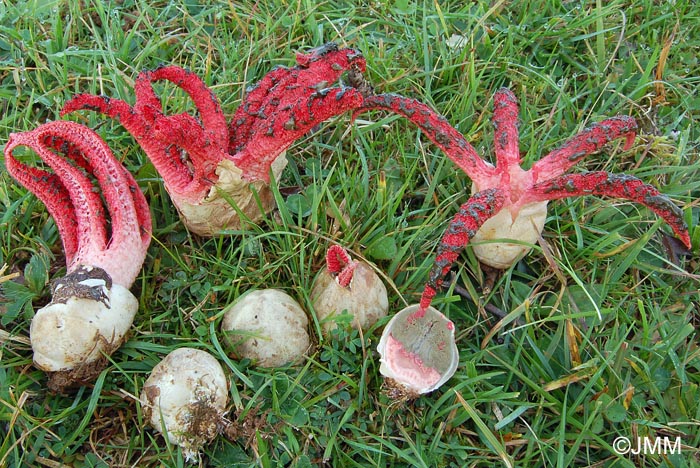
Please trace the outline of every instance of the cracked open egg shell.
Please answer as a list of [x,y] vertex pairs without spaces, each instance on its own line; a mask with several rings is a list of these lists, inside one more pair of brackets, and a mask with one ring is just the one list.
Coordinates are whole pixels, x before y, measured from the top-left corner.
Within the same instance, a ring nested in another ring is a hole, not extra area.
[[397,312],[385,327],[378,346],[380,357],[380,373],[384,376],[387,394],[393,399],[411,399],[433,391],[449,380],[453,375],[458,365],[459,355],[455,340],[455,328],[453,323],[434,307],[423,309],[416,303]]

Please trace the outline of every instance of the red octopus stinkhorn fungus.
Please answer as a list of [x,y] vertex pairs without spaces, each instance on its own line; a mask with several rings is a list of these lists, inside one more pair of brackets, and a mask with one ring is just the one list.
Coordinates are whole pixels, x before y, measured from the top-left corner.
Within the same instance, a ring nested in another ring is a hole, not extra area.
[[[517,126],[518,110],[516,98],[510,90],[503,88],[495,94],[494,114],[496,167],[479,158],[473,147],[443,118],[422,103],[396,95],[377,95],[366,98],[365,110],[383,108],[401,114],[416,124],[436,144],[473,180],[472,197],[462,206],[449,225],[437,249],[436,259],[419,304],[387,325],[379,345],[383,375],[401,384],[409,393],[418,394],[433,390],[443,381],[444,372],[427,364],[440,350],[437,344],[447,335],[441,324],[436,335],[433,316],[437,313],[430,305],[446,274],[457,259],[461,250],[472,240],[515,239],[519,244],[503,242],[474,245],[474,251],[480,261],[497,268],[507,268],[528,252],[543,230],[548,200],[587,195],[609,196],[633,201],[645,205],[666,221],[686,246],[691,247],[689,235],[680,209],[669,199],[653,187],[632,176],[612,174],[600,171],[575,174],[564,173],[585,156],[599,150],[610,141],[624,137],[628,148],[633,141],[638,126],[633,118],[624,116],[613,117],[587,128],[526,170],[521,168]],[[440,360],[443,367],[448,361]],[[433,335],[439,339],[427,339]]]
[[[445,274],[458,253],[471,239],[481,241],[503,239],[513,239],[520,243],[492,242],[473,246],[475,253],[481,262],[497,268],[507,268],[531,249],[528,245],[534,244],[543,230],[547,203],[552,200],[577,196],[592,195],[608,196],[637,202],[649,208],[667,222],[685,245],[690,248],[690,238],[683,217],[683,212],[668,198],[653,187],[632,176],[613,174],[601,171],[570,174],[564,174],[585,156],[598,151],[611,141],[624,137],[627,149],[634,141],[637,125],[633,117],[617,116],[595,124],[581,132],[537,162],[528,170],[522,169],[518,139],[518,108],[516,98],[510,90],[502,88],[495,94],[493,122],[495,129],[496,166],[481,159],[465,138],[444,119],[422,103],[396,95],[374,95],[366,98],[365,110],[381,108],[390,110],[404,116],[414,123],[473,180],[473,198],[464,205],[451,223],[439,249],[437,258],[438,270]],[[440,274],[431,280],[433,287]]]
[[333,245],[328,250],[326,256],[326,267],[318,274],[310,295],[314,310],[325,333],[335,328],[337,324],[334,317],[344,311],[353,316],[352,324],[354,328],[366,331],[380,319],[387,315],[388,307],[388,298],[386,288],[377,273],[366,263],[362,261],[352,260],[346,251],[338,245]]
[[[120,346],[132,322],[138,307],[138,301],[128,290],[141,269],[151,237],[151,220],[148,205],[134,178],[115,158],[106,143],[90,129],[73,122],[58,121],[44,124],[31,131],[11,134],[4,151],[7,170],[17,180],[43,201],[56,224],[63,243],[67,265],[67,275],[52,284],[52,301],[36,313],[29,328],[35,366],[49,373],[49,388],[59,392],[87,383],[96,377],[106,364],[106,357]],[[18,160],[13,153],[20,145],[32,149],[54,172],[28,166]],[[91,177],[96,180],[99,190],[94,187]]]
[[[351,79],[365,71],[365,60],[357,50],[341,49],[331,43],[296,57],[297,65],[291,68],[279,67],[269,73],[256,85],[250,89],[228,126],[218,101],[209,88],[196,75],[176,66],[165,66],[138,74],[135,87],[136,102],[132,106],[121,100],[86,94],[77,95],[65,104],[62,115],[82,109],[94,110],[119,120],[141,146],[160,174],[184,224],[193,232],[202,235],[211,235],[226,229],[240,229],[239,210],[254,222],[275,205],[269,186],[270,168],[276,179],[286,165],[285,152],[293,143],[320,122],[361,105],[364,91],[362,87],[330,86],[346,72]],[[187,113],[166,115],[152,84],[164,80],[170,81],[185,91],[193,101],[199,114],[199,118]],[[235,202],[237,209],[231,206],[230,199]]]

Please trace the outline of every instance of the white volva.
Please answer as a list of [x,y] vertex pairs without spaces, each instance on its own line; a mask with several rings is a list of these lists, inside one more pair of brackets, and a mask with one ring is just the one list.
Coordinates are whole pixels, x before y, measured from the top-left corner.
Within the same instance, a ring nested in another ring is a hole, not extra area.
[[[262,181],[250,182],[242,179],[242,171],[231,160],[223,159],[216,169],[217,183],[211,187],[210,192],[204,200],[194,203],[172,196],[173,202],[176,206],[183,222],[189,230],[200,235],[209,236],[216,234],[228,229],[241,229],[241,218],[238,211],[234,208],[229,200],[233,200],[237,208],[254,223],[260,221],[264,215],[275,207],[275,201],[269,185]],[[278,180],[288,161],[283,152],[271,165],[273,179]]]
[[326,268],[320,272],[312,289],[311,298],[316,315],[322,325],[324,333],[336,328],[337,324],[333,317],[345,311],[353,316],[352,327],[366,331],[380,319],[386,316],[388,311],[388,298],[386,288],[379,277],[370,266],[363,262],[358,262],[357,266],[353,272],[353,277],[348,287],[341,286]]
[[310,345],[307,329],[308,321],[306,313],[292,297],[278,289],[264,289],[247,293],[225,312],[222,322],[222,330],[238,356],[250,359],[256,364],[263,367],[280,367],[290,363],[299,361],[306,353]]
[[64,303],[51,303],[36,312],[30,327],[30,338],[36,366],[45,371],[51,372],[69,370],[92,362],[111,352],[120,346],[133,321],[138,308],[138,300],[123,286],[113,284],[110,290],[105,288],[109,309],[103,301],[72,297]]
[[169,441],[182,447],[183,453],[188,461],[197,460],[200,446],[210,441],[219,433],[228,397],[228,383],[222,367],[214,357],[204,351],[191,348],[179,348],[169,354],[155,366],[151,374],[144,384],[140,399],[146,417],[151,426],[165,435]]
[[[481,262],[490,266],[500,269],[506,269],[530,251],[532,245],[536,244],[543,230],[547,213],[547,201],[524,205],[520,210],[516,218],[512,219],[510,210],[504,208],[484,223],[473,238],[471,242],[474,253]],[[510,239],[517,240],[523,244],[508,243],[502,239]],[[497,239],[500,242],[492,242]]]

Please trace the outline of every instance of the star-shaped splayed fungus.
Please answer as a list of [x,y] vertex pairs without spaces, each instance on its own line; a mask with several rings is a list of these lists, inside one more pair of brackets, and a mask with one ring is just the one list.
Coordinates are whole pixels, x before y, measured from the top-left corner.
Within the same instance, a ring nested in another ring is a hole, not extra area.
[[[586,195],[600,195],[629,200],[645,205],[665,220],[689,249],[690,239],[681,210],[655,188],[631,176],[598,171],[574,174],[564,174],[585,156],[597,151],[609,142],[622,137],[626,138],[626,147],[631,146],[638,126],[633,118],[624,116],[613,117],[589,127],[537,162],[528,171],[521,167],[517,126],[518,110],[515,95],[508,88],[496,92],[494,114],[496,166],[481,159],[466,139],[444,119],[422,103],[396,95],[377,95],[367,97],[364,110],[381,108],[401,114],[413,122],[459,166],[473,180],[472,197],[462,205],[445,232],[438,247],[436,259],[419,304],[409,306],[396,314],[384,329],[378,348],[389,395],[401,398],[411,398],[432,391],[449,379],[456,369],[459,357],[455,347],[454,324],[430,304],[460,252],[471,240],[488,241],[473,247],[480,261],[497,268],[507,268],[529,251],[543,230],[549,200]],[[493,242],[502,239],[514,239],[519,243]]]
[[[518,107],[515,95],[509,89],[503,88],[495,93],[493,118],[496,162],[494,166],[480,158],[470,143],[441,116],[420,102],[400,96],[387,94],[368,96],[365,101],[364,110],[381,108],[403,115],[414,123],[473,180],[472,196],[460,209],[448,227],[438,248],[436,260],[421,300],[421,311],[427,308],[449,269],[467,243],[474,241],[474,253],[482,263],[498,268],[507,268],[529,251],[543,230],[548,202],[556,199],[589,195],[607,196],[637,202],[649,208],[667,222],[689,249],[691,245],[682,210],[655,188],[632,176],[601,171],[566,174],[569,169],[586,156],[599,150],[606,144],[623,136],[626,140],[626,150],[633,143],[638,127],[633,117],[616,116],[590,126],[535,163],[527,170],[521,167],[518,128]],[[501,239],[513,239],[518,243],[492,242]]]

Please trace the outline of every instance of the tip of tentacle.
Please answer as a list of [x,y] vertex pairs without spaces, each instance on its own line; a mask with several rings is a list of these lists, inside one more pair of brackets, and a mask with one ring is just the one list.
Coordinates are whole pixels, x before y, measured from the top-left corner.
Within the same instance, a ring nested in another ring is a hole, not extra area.
[[80,110],[91,110],[100,112],[110,104],[110,98],[106,96],[94,95],[86,93],[80,93],[75,95],[65,103],[59,113],[60,116],[63,117],[73,112]]
[[353,277],[354,271],[358,265],[358,261],[353,261],[345,249],[338,245],[332,245],[328,250],[326,254],[326,264],[328,272],[333,275],[340,286],[345,287],[349,287]]
[[310,62],[318,60],[325,55],[329,53],[338,51],[339,49],[338,45],[333,42],[329,42],[306,53],[298,52],[296,54],[296,61],[298,66],[305,67],[309,67]]
[[686,230],[686,231],[681,233],[680,235],[680,239],[689,250],[693,249],[692,248],[692,243],[688,231]]
[[516,99],[515,95],[509,88],[505,87],[501,87],[496,91],[495,96],[496,99],[501,99],[506,98],[510,100],[514,100]]
[[5,146],[4,150],[6,153],[9,149],[10,148],[14,146],[13,144],[18,135],[18,133],[10,133],[8,139],[8,140]]
[[345,249],[338,245],[333,245],[328,248],[326,255],[326,265],[329,272],[337,274],[342,270],[342,268],[351,262],[351,258]]
[[422,316],[431,304],[432,300],[437,292],[435,288],[430,285],[426,285],[423,292],[419,303],[419,307],[418,312],[422,311],[420,316]]
[[352,262],[348,264],[338,273],[336,277],[336,281],[340,286],[348,289],[353,278],[354,272],[358,264],[357,260]]
[[629,150],[633,145],[636,138],[636,133],[635,131],[631,131],[625,135],[625,143],[623,147],[625,151]]

